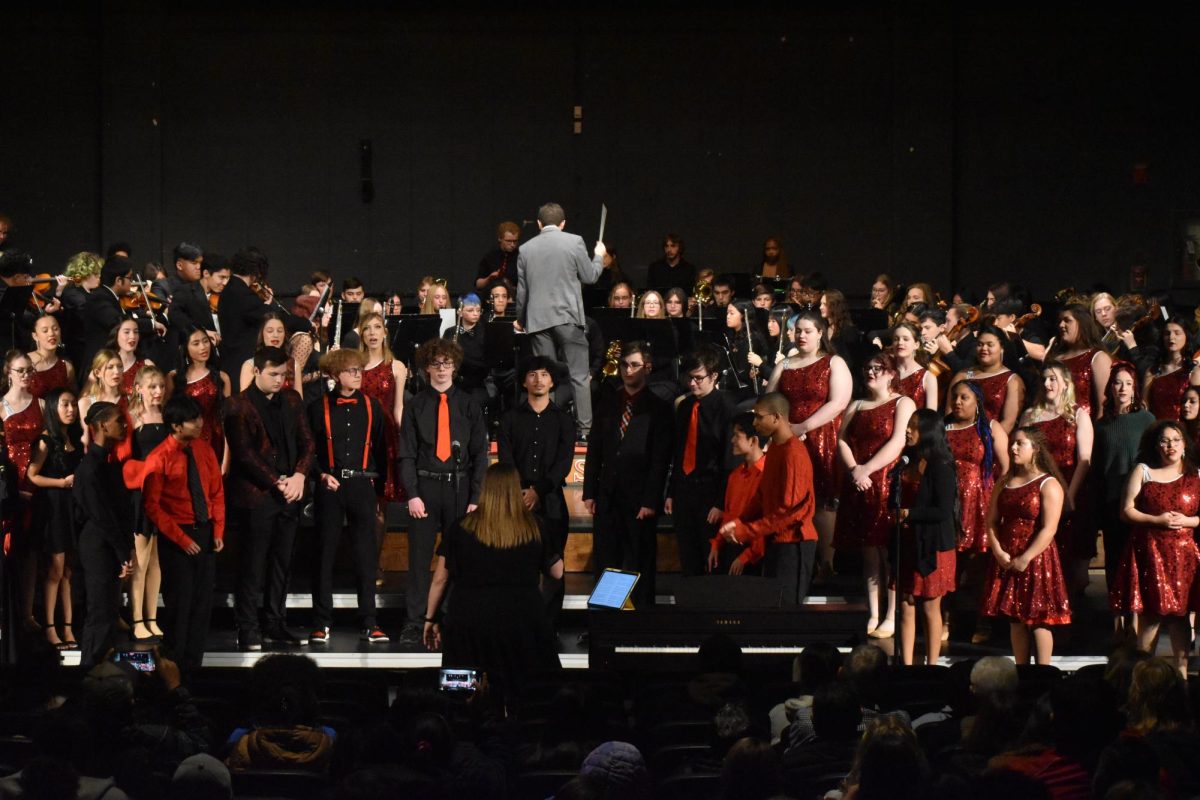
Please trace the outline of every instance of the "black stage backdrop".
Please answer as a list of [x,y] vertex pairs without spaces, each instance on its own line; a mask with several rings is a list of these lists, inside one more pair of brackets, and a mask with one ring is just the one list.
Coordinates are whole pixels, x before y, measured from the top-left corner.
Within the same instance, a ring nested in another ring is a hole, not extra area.
[[[271,256],[275,286],[292,291],[314,267],[359,276],[373,292],[411,287],[422,273],[446,276],[455,292],[464,289],[499,220],[529,220],[547,198],[564,203],[570,228],[594,240],[602,200],[610,207],[608,239],[636,280],[669,230],[684,236],[689,261],[721,270],[744,271],[756,265],[764,237],[779,236],[797,270],[821,270],[851,295],[863,295],[876,272],[980,289],[1000,277],[1022,280],[1038,292],[1101,281],[1122,290],[1132,265],[1147,265],[1154,285],[1166,285],[1182,264],[1180,223],[1200,210],[1200,119],[1194,84],[1200,68],[1194,20],[1149,3],[1118,11],[1083,7],[1052,11],[1011,6],[984,12],[936,2],[853,7],[819,3],[781,13],[750,5],[735,13],[697,12],[684,6],[575,11],[566,4],[478,14],[270,3],[205,12],[152,3],[16,8],[4,12],[0,210],[17,221],[10,245],[33,252],[40,267],[56,272],[69,253],[129,240],[137,261],[163,260],[183,238],[224,254],[253,243]],[[372,202],[363,202],[360,144],[370,141]],[[582,107],[582,133],[573,133],[573,107]]]

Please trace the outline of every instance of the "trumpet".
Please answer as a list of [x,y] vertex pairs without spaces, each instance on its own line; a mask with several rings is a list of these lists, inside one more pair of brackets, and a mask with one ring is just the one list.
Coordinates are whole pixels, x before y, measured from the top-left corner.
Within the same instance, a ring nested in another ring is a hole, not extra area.
[[601,372],[606,377],[616,377],[619,373],[619,363],[622,352],[622,344],[621,340],[613,340],[608,346],[605,356],[605,362]]

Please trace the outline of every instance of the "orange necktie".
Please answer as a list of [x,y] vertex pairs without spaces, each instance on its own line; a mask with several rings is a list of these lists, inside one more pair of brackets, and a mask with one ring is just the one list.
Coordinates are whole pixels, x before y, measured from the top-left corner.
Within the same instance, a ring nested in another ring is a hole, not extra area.
[[689,425],[682,467],[684,475],[689,475],[696,469],[696,455],[699,408],[699,400],[693,404]]
[[447,394],[441,393],[438,414],[438,427],[437,432],[436,455],[439,460],[446,461],[451,457],[450,422]]

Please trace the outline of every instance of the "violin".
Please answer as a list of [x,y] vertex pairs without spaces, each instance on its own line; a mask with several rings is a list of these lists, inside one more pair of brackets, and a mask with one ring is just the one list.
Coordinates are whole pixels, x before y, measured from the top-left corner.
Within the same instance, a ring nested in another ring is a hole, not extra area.
[[55,289],[59,277],[43,273],[32,277],[30,284],[33,288],[33,292],[28,302],[31,310],[40,313],[44,311],[46,305],[57,299]]
[[1042,307],[1036,303],[1030,304],[1030,312],[1023,315],[1014,321],[1014,327],[1019,332],[1023,330],[1025,326],[1042,314]]
[[[974,306],[968,306],[967,315],[961,318],[950,328],[944,334],[951,343],[955,342],[961,332],[965,329],[976,324],[981,316],[978,308]],[[936,377],[952,373],[948,364],[944,359],[940,351],[928,364],[927,369]]]
[[126,311],[144,310],[148,310],[152,312],[159,312],[165,307],[166,303],[153,293],[147,291],[126,295],[120,299],[122,309]]

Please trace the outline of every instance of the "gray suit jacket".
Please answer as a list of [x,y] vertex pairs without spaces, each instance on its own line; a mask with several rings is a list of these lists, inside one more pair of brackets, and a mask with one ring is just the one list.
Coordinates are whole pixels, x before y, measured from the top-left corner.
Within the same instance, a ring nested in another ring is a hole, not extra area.
[[563,324],[586,325],[580,288],[581,284],[594,284],[602,272],[602,258],[597,256],[589,260],[583,239],[578,235],[567,233],[554,226],[547,226],[533,239],[522,244],[517,260],[518,282],[516,301],[516,314],[527,332],[534,333]]

